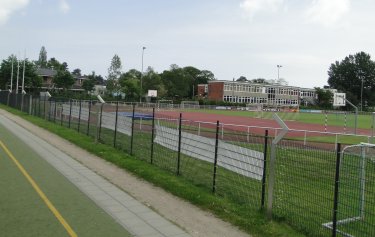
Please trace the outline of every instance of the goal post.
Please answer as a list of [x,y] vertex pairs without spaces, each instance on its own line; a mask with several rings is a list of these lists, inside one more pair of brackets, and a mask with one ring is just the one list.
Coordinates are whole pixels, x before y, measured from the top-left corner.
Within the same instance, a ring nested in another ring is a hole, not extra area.
[[336,213],[336,218],[332,222],[324,223],[323,226],[344,236],[371,236],[372,231],[375,227],[374,223],[370,221],[375,218],[374,207],[375,209],[375,185],[374,181],[375,177],[375,144],[365,143],[359,143],[361,144],[347,146],[340,152],[339,173],[337,181],[338,189],[335,200],[337,209],[333,211]]
[[198,109],[200,108],[199,101],[181,101],[181,109]]

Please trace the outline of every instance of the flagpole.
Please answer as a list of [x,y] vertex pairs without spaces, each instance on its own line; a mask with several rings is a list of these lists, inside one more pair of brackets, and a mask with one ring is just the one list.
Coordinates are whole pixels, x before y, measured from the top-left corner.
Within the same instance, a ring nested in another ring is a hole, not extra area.
[[13,67],[14,55],[12,55],[11,70],[11,78],[10,91],[12,94],[13,86]]
[[21,92],[23,95],[24,91],[24,86],[25,72],[25,68],[26,54],[26,50],[24,53],[23,71],[22,84],[22,90]]
[[19,84],[18,86],[19,82],[19,70],[20,66],[19,65],[19,61],[17,57],[17,64],[18,62],[17,69],[17,74],[16,89],[16,94],[18,94],[18,88]]

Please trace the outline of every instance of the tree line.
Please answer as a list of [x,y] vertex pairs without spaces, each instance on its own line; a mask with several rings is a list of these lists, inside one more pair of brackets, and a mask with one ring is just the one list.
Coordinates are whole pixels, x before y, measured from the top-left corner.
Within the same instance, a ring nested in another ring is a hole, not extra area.
[[[152,67],[147,67],[144,73],[136,69],[131,69],[125,72],[122,71],[122,63],[120,57],[115,54],[111,60],[107,75],[105,78],[93,72],[88,75],[81,75],[81,71],[78,67],[70,72],[66,62],[61,62],[53,57],[48,60],[46,48],[43,46],[40,51],[38,60],[32,61],[28,59],[21,60],[15,55],[11,55],[6,59],[2,60],[0,67],[0,89],[7,90],[11,88],[11,78],[13,78],[13,83],[12,87],[15,91],[16,84],[15,82],[16,78],[23,78],[25,87],[30,92],[38,92],[42,84],[42,79],[37,72],[38,68],[53,69],[56,73],[53,78],[53,83],[56,88],[61,88],[65,91],[72,87],[76,79],[80,77],[84,77],[82,88],[87,92],[92,91],[95,85],[106,85],[108,97],[124,97],[130,101],[135,101],[147,95],[148,90],[157,90],[158,98],[183,100],[184,99],[192,99],[196,94],[197,84],[206,84],[210,81],[215,80],[214,74],[208,70],[201,70],[192,66],[180,67],[176,64],[172,64],[169,69],[159,73],[155,71]],[[328,70],[328,88],[332,88],[336,89],[340,92],[346,93],[346,98],[352,103],[364,110],[375,106],[375,64],[370,55],[364,52],[359,52],[355,54],[347,56],[343,60],[332,63]],[[317,101],[317,105],[324,108],[328,108],[332,107],[332,93],[325,88],[315,88],[318,96]],[[288,82],[282,78],[278,80],[268,80],[261,78],[249,80],[246,77],[242,76],[234,80],[241,82],[264,83],[277,83],[283,85],[288,85]]]

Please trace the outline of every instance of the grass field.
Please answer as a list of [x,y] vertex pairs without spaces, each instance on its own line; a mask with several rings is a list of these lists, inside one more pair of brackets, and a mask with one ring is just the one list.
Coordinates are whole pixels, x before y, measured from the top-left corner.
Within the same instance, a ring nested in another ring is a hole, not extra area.
[[41,158],[37,154],[0,124],[0,139],[18,162],[35,182],[49,200],[55,207],[71,228],[73,232],[68,232],[56,217],[30,183],[21,172],[9,155],[2,149],[0,149],[0,224],[1,236],[76,236],[109,236],[130,236],[127,231],[93,203],[87,196],[82,193],[57,171]]

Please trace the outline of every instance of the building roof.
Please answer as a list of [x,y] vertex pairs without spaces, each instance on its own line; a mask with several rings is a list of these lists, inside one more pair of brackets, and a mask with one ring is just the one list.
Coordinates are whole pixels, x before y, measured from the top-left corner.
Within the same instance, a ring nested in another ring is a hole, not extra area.
[[40,76],[45,76],[52,77],[56,75],[57,73],[57,71],[52,69],[46,68],[38,68],[37,70],[37,74]]

